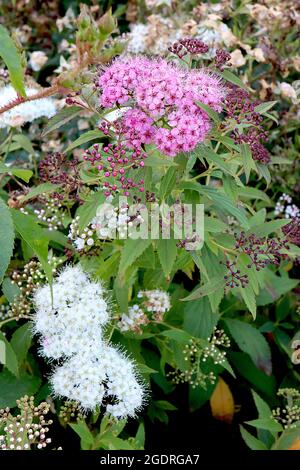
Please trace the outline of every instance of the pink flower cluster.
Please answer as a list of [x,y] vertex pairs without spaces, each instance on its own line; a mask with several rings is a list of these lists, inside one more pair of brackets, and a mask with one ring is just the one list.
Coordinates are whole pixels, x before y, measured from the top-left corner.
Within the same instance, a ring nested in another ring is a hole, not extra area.
[[196,101],[200,101],[218,112],[222,111],[222,102],[225,95],[225,90],[219,76],[206,70],[185,70],[175,64],[162,59],[153,59],[140,57],[132,58],[119,58],[100,75],[98,85],[102,92],[101,97],[101,106],[108,108],[118,105],[125,105],[131,107],[122,118],[122,122],[126,129],[125,137],[128,145],[135,147],[144,143],[155,143],[160,151],[168,155],[175,156],[180,152],[193,150],[199,142],[203,141],[210,128],[209,116],[197,106]]

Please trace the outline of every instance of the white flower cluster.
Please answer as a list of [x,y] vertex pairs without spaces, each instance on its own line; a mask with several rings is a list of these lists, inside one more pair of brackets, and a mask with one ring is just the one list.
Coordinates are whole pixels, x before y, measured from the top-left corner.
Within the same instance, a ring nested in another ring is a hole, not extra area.
[[137,294],[139,298],[145,298],[144,305],[146,308],[147,312],[154,313],[156,318],[160,319],[171,307],[170,302],[170,297],[168,293],[161,290],[157,289],[155,290],[151,290],[141,291]]
[[103,329],[109,320],[109,309],[104,296],[105,292],[101,284],[91,281],[86,273],[78,266],[71,266],[64,269],[53,284],[53,299],[48,285],[39,288],[36,292],[34,298],[36,310],[34,321],[34,332],[42,336],[41,354],[48,358],[55,359],[63,359],[64,362],[55,368],[51,378],[53,390],[56,395],[79,402],[83,410],[93,410],[102,404],[103,398],[107,402],[111,397],[111,403],[107,405],[106,411],[114,417],[120,419],[130,416],[134,416],[137,410],[142,407],[144,394],[143,387],[136,376],[134,364],[120,351],[106,343],[103,337]]
[[130,330],[139,332],[140,330],[140,326],[148,323],[148,319],[143,310],[141,309],[139,305],[136,304],[128,308],[128,313],[124,314],[123,313],[118,324],[119,329],[123,332],[130,331]]
[[[43,116],[50,118],[55,115],[57,111],[54,100],[51,98],[44,98],[33,101],[28,101],[16,106],[0,115],[0,128],[21,126],[26,122],[30,122]],[[17,98],[17,94],[11,84],[0,89],[0,108],[15,100]],[[38,90],[34,88],[26,88],[26,95],[31,96],[37,94]]]
[[284,215],[286,219],[295,218],[300,218],[300,209],[296,205],[292,203],[292,197],[286,194],[284,192],[280,197],[275,206],[274,214],[277,215],[284,214]]

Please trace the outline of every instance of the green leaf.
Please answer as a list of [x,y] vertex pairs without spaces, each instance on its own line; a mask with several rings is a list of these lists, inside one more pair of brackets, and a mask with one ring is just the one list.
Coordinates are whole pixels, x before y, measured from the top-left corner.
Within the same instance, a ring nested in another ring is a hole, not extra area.
[[69,152],[75,148],[80,146],[93,140],[98,140],[103,137],[103,133],[97,129],[93,130],[90,130],[83,134],[78,138],[64,150],[64,154],[65,153]]
[[148,156],[146,160],[145,161],[145,167],[150,167],[157,168],[166,166],[169,167],[176,167],[179,165],[178,164],[174,162],[174,159],[169,157],[163,156],[161,156],[153,154],[153,155]]
[[242,437],[247,445],[251,450],[268,450],[264,443],[259,440],[247,431],[244,427],[240,425],[240,430]]
[[261,429],[267,430],[271,432],[280,432],[284,429],[282,427],[275,419],[271,418],[266,418],[268,419],[258,419],[250,421],[247,421],[246,424]]
[[272,416],[272,412],[268,404],[253,390],[252,389],[252,393],[255,404],[259,414],[259,418],[263,419],[267,419],[271,417]]
[[81,440],[90,445],[93,445],[94,441],[94,438],[85,421],[81,421],[75,424],[71,423],[69,423],[69,425],[76,433],[81,439]]
[[255,107],[254,109],[256,113],[263,114],[272,108],[277,102],[278,101],[267,101],[269,102],[264,102],[256,106]]
[[[2,332],[0,330],[0,341],[4,342],[5,346],[5,367],[13,374],[17,377],[19,376],[19,370],[18,361],[15,353],[11,345],[7,340]],[[1,386],[0,387],[1,392],[2,394]],[[0,383],[1,384],[1,380]]]
[[63,108],[62,110],[50,119],[44,130],[42,134],[43,137],[55,130],[56,130],[74,118],[79,115],[79,114],[82,110],[83,109],[77,106],[71,106],[69,107]]
[[17,296],[21,294],[20,288],[16,285],[18,284],[12,283],[11,278],[5,277],[2,284],[2,291],[9,303],[12,303]]
[[165,410],[174,411],[178,409],[178,408],[173,405],[169,402],[165,400],[157,400],[159,401],[155,401],[155,406],[156,406]]
[[9,210],[4,202],[0,197],[0,221],[1,219],[0,228],[0,284],[1,284],[13,253],[14,241],[14,230],[12,218]]
[[239,287],[239,291],[245,303],[252,315],[254,320],[256,317],[256,309],[257,311],[256,304],[256,298],[255,293],[252,286],[251,287],[250,283],[243,288]]
[[99,192],[95,192],[89,197],[85,203],[80,206],[76,212],[76,216],[79,216],[79,231],[83,231],[88,225],[91,221],[96,215],[97,210],[105,201],[105,195]]
[[11,169],[11,173],[21,179],[25,182],[28,183],[31,178],[33,174],[34,173],[30,170],[22,169]]
[[206,112],[206,113],[215,123],[219,123],[220,122],[220,118],[217,112],[215,111],[207,105],[199,101],[195,101],[195,102],[197,105],[199,107]]
[[12,138],[13,141],[19,144],[20,148],[22,148],[27,151],[30,155],[34,155],[35,153],[31,142],[27,136],[23,134],[16,134],[18,135],[14,135]]
[[261,370],[257,368],[248,354],[240,352],[229,352],[228,355],[230,362],[237,370],[241,376],[251,383],[253,387],[264,395],[266,395],[269,399],[274,401],[274,397],[276,393],[276,382],[274,376],[270,376],[266,374]]
[[195,300],[205,296],[213,293],[218,290],[223,289],[224,289],[225,283],[225,282],[224,278],[217,277],[212,279],[200,287],[195,290],[190,294],[190,295],[180,300],[185,301]]
[[[264,237],[278,230],[289,223],[290,223],[290,220],[286,220],[278,219],[279,220],[275,220],[263,223],[255,226],[255,230],[254,232],[256,236],[260,237]],[[253,230],[249,231],[249,234],[254,231]]]
[[212,394],[217,384],[217,380],[213,383],[208,382],[207,387],[208,388],[204,388],[200,386],[196,386],[196,387],[190,385],[189,388],[189,402],[190,410],[193,411],[200,409],[211,397]]
[[238,190],[238,194],[240,198],[251,199],[257,199],[262,200],[268,203],[272,203],[269,197],[262,191],[257,189],[258,188],[246,187],[239,187]]
[[259,175],[264,178],[267,184],[268,187],[271,182],[271,175],[269,170],[267,166],[263,164],[257,163],[257,167]]
[[216,218],[210,217],[209,217],[205,215],[204,218],[204,230],[208,232],[215,233],[225,232],[226,229],[227,231],[227,225],[223,222]]
[[114,435],[110,435],[101,439],[101,448],[103,445],[106,449],[113,450],[134,450],[132,446],[129,442],[117,437],[112,436]]
[[282,277],[278,276],[269,269],[265,269],[263,274],[264,276],[264,288],[260,292],[256,300],[258,306],[263,306],[274,302],[280,298],[283,295],[295,288],[299,284],[299,280],[295,279],[291,279],[287,277]]
[[19,211],[11,209],[11,213],[14,223],[15,229],[19,234],[35,253],[40,261],[45,272],[47,278],[50,284],[52,284],[53,275],[51,266],[48,262],[48,241],[45,236],[44,232],[31,216],[23,214]]
[[10,36],[6,28],[2,25],[0,25],[0,56],[3,60],[9,72],[10,78],[12,85],[18,94],[24,97],[26,96],[24,84],[24,71],[23,71],[21,55],[16,46],[15,43]]
[[231,175],[233,175],[233,174],[225,160],[222,159],[215,151],[208,147],[204,145],[200,145],[199,148],[199,152],[201,156],[201,157],[205,157],[208,162],[212,162],[220,169],[225,173],[227,173]]
[[270,347],[262,334],[255,328],[249,324],[236,319],[223,319],[228,328],[231,335],[241,350],[249,355],[257,367],[266,373],[271,375],[272,368]]
[[33,188],[23,197],[22,198],[21,202],[24,202],[36,197],[42,194],[46,194],[54,192],[56,192],[60,187],[59,185],[46,182],[48,183],[43,183]]
[[183,326],[184,330],[196,337],[206,339],[211,336],[212,332],[218,321],[219,317],[218,313],[213,313],[210,304],[209,299],[206,297],[193,301],[189,302],[185,305],[184,312],[184,317]]
[[25,395],[31,396],[35,394],[38,390],[42,381],[39,377],[30,375],[26,373],[21,374],[19,378],[18,378],[11,374],[8,370],[4,370],[0,375],[0,388],[1,392],[0,397],[0,408],[8,407],[12,408],[16,406],[16,400],[19,399]]
[[166,330],[161,332],[160,335],[164,336],[177,342],[186,344],[187,343],[192,339],[192,335],[189,334],[185,331],[178,329],[177,329],[173,328],[175,329]]
[[246,85],[242,82],[240,78],[237,77],[237,76],[227,69],[225,69],[221,74],[222,77],[228,81],[246,90],[248,90],[247,89]]
[[6,173],[11,175],[11,174],[18,177],[27,183],[28,183],[33,173],[31,170],[22,169],[11,167],[8,166],[1,163],[0,164],[0,173],[4,174]]
[[248,183],[250,175],[252,169],[255,169],[255,165],[252,156],[251,150],[248,144],[242,143],[241,145],[240,143],[241,153],[242,159],[246,177],[246,182]]
[[176,183],[176,170],[173,166],[169,168],[168,169],[166,173],[163,177],[160,184],[160,190],[159,195],[160,199],[163,199],[170,194]]
[[176,239],[158,239],[156,242],[158,254],[159,259],[164,272],[166,277],[169,276],[173,268],[176,259],[177,253]]
[[23,363],[27,355],[29,349],[31,345],[32,339],[31,327],[30,323],[26,323],[19,328],[13,333],[11,341],[11,345],[17,357],[19,365]]
[[298,421],[295,428],[292,428],[284,430],[280,436],[275,442],[271,450],[291,450],[291,448],[295,443],[298,444],[296,450],[299,450],[299,440],[300,436],[299,421]]
[[219,191],[214,188],[203,186],[197,183],[191,182],[184,182],[178,185],[178,189],[188,190],[192,190],[196,191],[205,196],[209,197],[220,210],[227,212],[238,220],[246,230],[250,227],[247,219],[243,211],[234,205],[230,198],[223,193]]
[[127,268],[133,264],[138,257],[142,255],[142,254],[152,243],[151,239],[127,239],[124,244],[122,251],[120,263],[119,268],[119,273],[123,275]]

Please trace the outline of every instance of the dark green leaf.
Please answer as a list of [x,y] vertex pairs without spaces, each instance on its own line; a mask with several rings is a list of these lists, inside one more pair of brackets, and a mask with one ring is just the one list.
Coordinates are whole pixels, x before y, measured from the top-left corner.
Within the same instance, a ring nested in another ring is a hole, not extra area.
[[9,72],[10,78],[12,85],[18,94],[24,97],[26,96],[24,84],[24,73],[21,60],[21,55],[16,46],[15,43],[10,36],[6,28],[2,25],[0,25],[0,56],[3,60]]

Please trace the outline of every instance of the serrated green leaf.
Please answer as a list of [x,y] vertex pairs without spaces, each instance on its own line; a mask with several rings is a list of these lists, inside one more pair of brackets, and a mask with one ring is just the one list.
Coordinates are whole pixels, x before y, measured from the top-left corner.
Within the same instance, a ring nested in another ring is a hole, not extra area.
[[257,410],[259,414],[259,418],[263,419],[267,419],[271,417],[272,416],[272,412],[268,404],[253,390],[251,391],[253,396],[253,397]]
[[10,174],[11,174],[18,177],[27,183],[28,183],[33,173],[31,170],[21,169],[13,167],[8,166],[1,163],[0,164],[0,173],[5,174],[5,173]]
[[272,370],[271,353],[269,345],[264,337],[256,328],[249,324],[236,319],[223,319],[231,335],[241,350],[249,355],[257,367],[265,372],[265,373],[270,374]]
[[278,101],[267,101],[269,102],[264,102],[256,106],[255,107],[254,109],[256,113],[263,114],[272,108],[277,102]]
[[0,25],[0,56],[3,60],[9,72],[10,78],[12,85],[16,91],[20,96],[25,97],[26,95],[24,84],[24,71],[22,65],[21,55],[16,46],[15,43],[10,36],[6,28],[2,25]]
[[[14,376],[18,377],[19,375],[19,370],[18,361],[15,353],[11,345],[7,340],[3,333],[0,330],[0,341],[4,343],[5,345],[5,361],[4,365]],[[1,393],[2,391],[0,387]]]
[[184,317],[183,326],[184,330],[196,337],[206,339],[211,336],[212,332],[218,321],[219,317],[217,313],[212,312],[212,311],[208,297],[204,297],[187,303],[184,308]]
[[189,295],[183,299],[180,300],[185,301],[195,300],[205,296],[213,293],[218,290],[224,289],[225,283],[225,282],[224,278],[217,277],[212,279],[200,287],[195,290]]
[[0,197],[0,221],[1,219],[0,228],[0,284],[1,284],[13,253],[14,241],[14,230],[12,218],[9,210],[4,202]]
[[21,201],[24,202],[36,197],[37,196],[42,194],[46,194],[54,192],[56,192],[60,187],[59,185],[46,182],[48,183],[43,183],[33,188],[23,197]]
[[97,210],[105,201],[105,197],[103,193],[99,192],[96,192],[90,196],[78,209],[76,212],[76,216],[79,216],[79,231],[83,231],[95,216],[96,216]]
[[11,279],[7,277],[5,278],[4,279],[2,285],[2,290],[4,295],[10,304],[11,303],[12,303],[17,296],[20,295],[21,292],[19,287],[18,287],[16,283],[12,283]]
[[169,167],[165,175],[163,177],[160,184],[160,190],[159,195],[160,199],[163,199],[170,194],[174,187],[176,183],[176,169],[173,167]]
[[173,268],[176,259],[177,253],[177,247],[175,239],[158,239],[156,242],[158,254],[159,259],[165,275],[167,277],[169,276]]
[[17,143],[20,147],[27,151],[30,155],[34,155],[35,153],[31,142],[27,136],[23,134],[17,134],[12,137],[12,140]]
[[[254,232],[257,237],[264,237],[272,233],[277,231],[281,228],[291,222],[288,220],[277,219],[279,220],[275,220],[263,223],[255,226],[255,232]],[[248,232],[251,233],[251,231]]]
[[83,109],[77,106],[72,106],[64,108],[62,110],[50,119],[44,130],[41,136],[45,136],[51,132],[58,129],[62,126],[67,123],[74,118],[79,115],[82,110]]
[[81,439],[83,441],[90,445],[92,445],[94,441],[94,438],[85,421],[81,421],[77,423],[69,423],[69,425],[76,433]]
[[199,192],[199,193],[208,197],[215,203],[218,208],[227,212],[238,220],[246,230],[249,228],[249,224],[247,218],[242,210],[235,206],[231,200],[223,193],[219,191],[214,188],[203,186],[197,183],[191,182],[183,182],[178,185],[178,189],[189,190],[193,190]]
[[142,254],[146,249],[152,242],[151,239],[127,239],[124,244],[122,251],[120,263],[119,268],[119,274],[124,274],[127,268],[132,265],[137,258],[142,255]]
[[264,443],[259,440],[251,434],[244,428],[240,424],[240,430],[242,437],[247,445],[251,450],[268,450]]
[[274,419],[271,418],[267,419],[258,419],[250,421],[248,421],[245,423],[256,428],[261,429],[267,430],[273,433],[281,432],[283,430],[282,426]]
[[45,236],[45,232],[40,227],[31,216],[22,214],[21,212],[13,209],[11,209],[11,213],[16,232],[18,232],[21,237],[27,243],[37,256],[43,268],[47,278],[51,285],[53,276],[52,268],[48,261],[48,241]]
[[171,330],[166,330],[161,332],[160,335],[164,336],[177,342],[186,344],[187,343],[192,339],[192,335],[189,334],[185,331],[178,329],[169,329]]
[[11,341],[11,345],[17,357],[19,365],[23,363],[27,355],[27,353],[31,345],[32,339],[32,328],[30,323],[26,323],[20,327],[13,333]]
[[93,130],[90,130],[83,134],[77,139],[68,146],[64,151],[64,153],[67,153],[76,148],[84,144],[94,140],[98,140],[103,137],[103,133],[97,129]]
[[4,408],[8,407],[12,408],[16,406],[16,400],[19,399],[25,395],[31,396],[35,394],[38,390],[42,381],[39,377],[30,375],[26,373],[21,374],[19,378],[16,377],[7,370],[4,370],[0,375],[0,388],[1,392],[0,397],[0,408]]
[[248,90],[247,89],[246,85],[242,82],[240,78],[237,77],[237,76],[227,69],[225,69],[221,74],[222,77],[228,81],[246,90]]
[[246,177],[246,182],[248,183],[251,171],[251,170],[255,168],[254,162],[252,156],[251,150],[248,144],[243,143],[241,144],[240,144],[242,160],[243,161],[243,165]]

